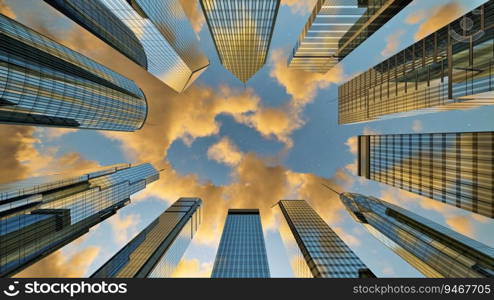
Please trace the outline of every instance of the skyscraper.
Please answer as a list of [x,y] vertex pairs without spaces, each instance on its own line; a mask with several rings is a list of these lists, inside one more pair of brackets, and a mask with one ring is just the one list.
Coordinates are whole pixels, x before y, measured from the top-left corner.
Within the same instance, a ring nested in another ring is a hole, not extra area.
[[66,175],[56,175],[31,178],[27,180],[8,184],[0,185],[0,276],[10,276],[73,241],[88,232],[90,228],[112,215],[118,210],[129,203],[131,195],[145,188],[147,184],[159,179],[159,174],[150,163],[134,166],[123,164],[109,167],[102,167],[93,172],[84,174],[76,172]]
[[181,92],[188,88],[209,66],[209,60],[202,51],[197,38],[188,19],[185,14],[179,0],[98,0],[107,7],[133,31],[143,46],[147,56],[148,66],[148,71],[177,92]]
[[325,73],[356,48],[412,1],[410,0],[318,0],[293,50],[288,62],[289,68],[321,73]]
[[90,277],[96,278],[111,278],[115,277],[124,278],[138,278],[169,277],[173,274],[183,255],[194,236],[202,220],[202,200],[198,198],[180,198],[109,260]]
[[280,209],[282,217],[279,230],[290,260],[292,270],[296,277],[337,278],[345,278],[376,277],[366,266],[315,211],[311,207],[305,200],[280,200],[275,208]]
[[494,218],[494,188],[493,184],[494,164],[494,132],[472,132],[468,133],[439,133],[417,134],[385,135],[360,136],[358,140],[358,175],[405,190],[488,217]]
[[212,278],[269,278],[270,274],[259,211],[258,209],[229,209],[220,243],[214,264],[212,274]]
[[201,5],[215,46],[222,65],[241,81],[245,83],[265,64],[268,54],[280,3],[280,0],[259,0],[255,1],[247,0],[200,0]]
[[143,47],[134,33],[109,9],[98,0],[44,0],[49,4],[61,12],[105,42],[116,50],[120,52],[139,65],[147,70],[147,58]]
[[353,218],[358,222],[363,223],[369,232],[427,277],[494,277],[494,249],[460,234],[404,209],[376,198],[352,193],[341,193],[340,198]]
[[131,131],[140,129],[144,124],[147,114],[147,103],[144,95],[134,82],[82,55],[69,49],[5,16],[0,14],[0,35],[2,41],[0,47],[0,123],[108,130]]
[[470,108],[494,103],[493,91],[494,81],[492,74],[494,55],[492,48],[494,37],[493,17],[494,11],[494,1],[491,0],[412,45],[352,79],[339,87],[339,124],[345,124],[370,121],[381,119],[406,116],[448,110]]

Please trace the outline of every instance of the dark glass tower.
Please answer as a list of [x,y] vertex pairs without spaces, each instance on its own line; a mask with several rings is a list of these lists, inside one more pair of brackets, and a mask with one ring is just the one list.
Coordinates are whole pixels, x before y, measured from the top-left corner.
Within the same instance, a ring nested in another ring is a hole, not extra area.
[[315,211],[311,207],[305,200],[281,200],[276,207],[281,211],[282,218],[281,219],[280,233],[289,257],[292,270],[296,277],[335,278],[347,278],[376,277],[366,266]]
[[98,0],[106,6],[134,32],[143,46],[147,56],[148,66],[148,71],[177,92],[182,92],[194,82],[209,66],[209,60],[202,51],[197,38],[179,0]]
[[269,278],[270,274],[259,211],[258,209],[229,209],[219,247],[214,264],[212,274],[212,278]]
[[201,5],[214,43],[220,60],[222,65],[241,81],[245,83],[265,64],[268,54],[280,3],[280,0],[258,0],[254,1],[248,0],[200,0]]
[[192,240],[202,220],[202,200],[198,198],[180,198],[171,206],[125,246],[98,270],[90,277],[97,278],[139,278],[170,277],[175,270],[188,246]]
[[318,0],[293,50],[288,63],[290,68],[321,73],[325,73],[356,48],[412,1],[410,0]]
[[494,104],[494,98],[492,94],[494,83],[493,75],[494,59],[493,45],[494,41],[494,1],[491,0],[407,48],[347,82],[339,87],[339,124],[346,124],[449,110],[470,108]]
[[494,248],[487,246],[404,209],[376,198],[352,193],[342,193],[340,197],[352,217],[358,222],[363,223],[368,230],[372,234],[427,277],[494,277]]
[[120,52],[139,65],[147,69],[147,61],[146,54],[143,47],[133,32],[109,9],[98,0],[43,0],[61,12],[105,42],[116,50]]
[[88,232],[90,228],[104,220],[129,203],[131,195],[145,188],[147,184],[159,179],[159,174],[150,163],[134,166],[123,164],[110,167],[103,167],[91,173],[73,173],[66,175],[57,175],[31,178],[27,180],[8,184],[0,185],[0,276],[10,276],[50,254]]
[[358,142],[359,151],[358,166],[358,175],[405,190],[494,219],[494,132],[471,132],[469,133],[440,133],[360,136]]
[[147,115],[147,104],[144,95],[134,82],[84,56],[61,45],[3,15],[0,15],[0,34],[1,38],[0,49],[0,123],[13,124],[126,131],[139,130],[143,125]]

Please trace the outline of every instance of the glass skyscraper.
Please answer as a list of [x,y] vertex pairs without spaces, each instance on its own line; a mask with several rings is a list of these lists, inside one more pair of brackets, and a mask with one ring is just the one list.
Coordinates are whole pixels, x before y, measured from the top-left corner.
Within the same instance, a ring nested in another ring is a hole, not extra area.
[[82,55],[69,49],[5,16],[0,14],[0,35],[2,41],[0,45],[0,123],[13,124],[126,131],[139,130],[143,125],[147,115],[147,103],[144,95],[134,82]]
[[412,1],[410,0],[318,0],[293,50],[288,62],[289,68],[321,73],[325,73],[356,48]]
[[427,277],[444,277],[448,278],[457,277],[463,278],[470,277],[494,277],[494,249],[404,209],[376,198],[352,193],[341,193],[340,198],[353,218],[358,222],[363,223],[369,232]]
[[157,278],[170,277],[176,269],[183,255],[198,229],[202,219],[202,200],[198,198],[180,198],[109,260],[90,277],[96,278]]
[[269,278],[270,274],[259,211],[258,209],[229,209],[215,261],[211,277],[216,278]]
[[335,278],[349,278],[376,277],[355,254],[328,225],[312,208],[305,200],[280,200],[275,208],[280,210],[282,216],[279,230],[289,258],[293,273],[296,277]]
[[439,133],[417,134],[376,135],[360,136],[358,140],[358,175],[405,190],[494,219],[494,132],[468,132],[466,133]]
[[0,185],[0,276],[10,276],[50,254],[88,232],[90,228],[104,220],[129,203],[131,195],[145,188],[147,184],[159,179],[159,172],[150,164],[144,164],[133,166],[125,164],[108,167],[102,167],[93,172],[85,174],[73,172],[71,174],[36,177],[23,181]]
[[189,21],[184,12],[179,0],[98,0],[107,7],[133,31],[143,46],[147,56],[148,66],[148,71],[171,88],[180,93],[189,87],[209,66],[209,60],[202,51],[200,45]]
[[201,5],[214,43],[220,60],[222,65],[236,77],[241,81],[245,83],[265,64],[268,54],[280,3],[280,0],[258,0],[254,1],[248,0],[200,0]]
[[139,65],[147,69],[147,61],[146,54],[143,47],[134,33],[109,9],[98,0],[43,0],[61,12],[105,42],[116,50],[120,52]]
[[494,58],[493,46],[494,40],[494,1],[491,0],[435,32],[352,79],[339,87],[339,124],[345,124],[427,113],[445,110],[464,109],[485,105],[494,104],[492,93],[494,84],[493,74]]

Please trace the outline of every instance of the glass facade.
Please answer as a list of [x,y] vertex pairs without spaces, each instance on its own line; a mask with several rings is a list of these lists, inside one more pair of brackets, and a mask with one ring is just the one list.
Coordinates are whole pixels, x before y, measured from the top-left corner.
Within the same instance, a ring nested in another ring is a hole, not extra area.
[[270,274],[259,211],[258,209],[229,209],[218,250],[214,264],[212,274],[212,278],[269,278]]
[[312,72],[325,73],[356,48],[412,1],[409,0],[318,0],[292,52],[288,64],[290,68],[303,70]]
[[245,83],[265,64],[268,54],[280,3],[280,0],[258,0],[254,1],[248,0],[200,0],[201,5],[209,27],[210,32],[220,60],[223,66],[241,81]]
[[159,278],[170,277],[176,269],[182,257],[197,231],[202,219],[202,200],[198,198],[180,198],[147,227],[133,239],[90,277],[96,278]]
[[472,132],[470,133],[442,133],[391,135],[359,136],[359,156],[358,175],[405,190],[494,219],[494,132]]
[[143,47],[133,32],[109,9],[98,0],[43,0],[89,31],[115,49],[139,65],[147,69],[147,61],[146,54]]
[[143,46],[147,56],[149,72],[177,92],[181,92],[191,85],[209,65],[209,60],[202,51],[197,38],[188,19],[185,14],[179,0],[98,0],[107,7],[133,31]]
[[292,270],[296,277],[335,278],[345,278],[376,277],[365,265],[328,225],[312,208],[305,200],[281,200],[276,207],[281,211],[282,216],[281,225],[279,230],[289,258]]
[[147,103],[144,95],[134,82],[84,56],[61,45],[3,15],[0,15],[0,33],[2,41],[0,45],[0,123],[27,125],[50,126],[106,130],[133,131],[141,128],[147,116]]
[[84,175],[78,174],[58,175],[39,177],[0,186],[0,276],[10,276],[78,238],[87,232],[92,227],[112,215],[119,209],[129,203],[131,195],[145,188],[147,184],[159,179],[159,174],[151,164],[144,164],[133,166],[125,164],[108,167],[103,167],[93,172]]
[[[465,109],[494,104],[494,98],[492,94],[494,83],[493,75],[494,47],[494,0],[489,2],[470,12],[370,69],[362,73],[339,87],[339,124],[345,124],[420,114],[453,109]],[[471,30],[465,30],[466,23],[471,25]]]
[[428,277],[464,278],[471,277],[494,277],[494,248],[488,246],[478,242],[404,209],[376,198],[352,193],[342,193],[340,198],[353,218],[358,222],[363,223],[368,230],[372,234],[419,271]]

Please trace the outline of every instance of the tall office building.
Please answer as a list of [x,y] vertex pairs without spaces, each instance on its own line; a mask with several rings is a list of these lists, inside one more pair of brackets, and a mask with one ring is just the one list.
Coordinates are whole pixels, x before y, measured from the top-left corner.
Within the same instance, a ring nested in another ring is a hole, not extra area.
[[170,277],[176,269],[183,255],[198,229],[202,219],[202,200],[198,198],[180,198],[109,260],[90,277],[96,278],[143,278]]
[[265,64],[268,54],[280,3],[280,0],[259,0],[255,1],[247,0],[200,0],[201,5],[215,46],[222,65],[241,81],[245,83]]
[[216,278],[269,278],[270,274],[262,228],[259,211],[258,209],[229,209],[217,254],[215,260],[211,277]]
[[129,203],[131,195],[145,188],[147,184],[159,179],[159,174],[153,166],[149,164],[134,166],[127,164],[122,164],[109,167],[102,167],[93,172],[86,174],[75,172],[65,175],[56,175],[31,178],[27,180],[8,184],[0,185],[0,276],[10,276],[50,254],[88,232],[90,228],[112,215],[118,210]]
[[280,200],[276,207],[280,211],[282,216],[279,230],[289,258],[293,273],[297,277],[334,278],[349,278],[376,277],[355,254],[328,225],[311,207],[305,200]]
[[293,50],[288,62],[289,68],[321,73],[325,73],[356,48],[413,0],[318,0]]
[[118,51],[147,70],[147,58],[143,47],[134,33],[109,9],[98,0],[43,0],[70,18]]
[[180,93],[189,87],[209,66],[209,60],[202,51],[197,38],[188,19],[185,14],[179,0],[98,0],[109,9],[133,31],[143,46],[147,56],[148,66],[148,71],[171,88]]
[[494,219],[494,132],[471,132],[469,133],[441,133],[419,134],[384,135],[360,136],[358,140],[358,175],[405,190]]
[[494,249],[460,234],[404,209],[376,198],[350,193],[341,193],[340,198],[353,218],[358,222],[363,223],[369,232],[427,277],[494,277]]
[[82,55],[63,46],[3,15],[0,15],[0,35],[2,41],[0,45],[0,123],[108,130],[131,131],[140,129],[144,124],[147,114],[147,103],[144,95],[134,82]]
[[493,90],[494,82],[493,76],[494,56],[492,49],[494,38],[494,1],[492,0],[442,28],[352,79],[339,87],[339,124],[345,124],[370,121],[381,119],[406,116],[447,110],[471,108],[483,105],[494,104]]

